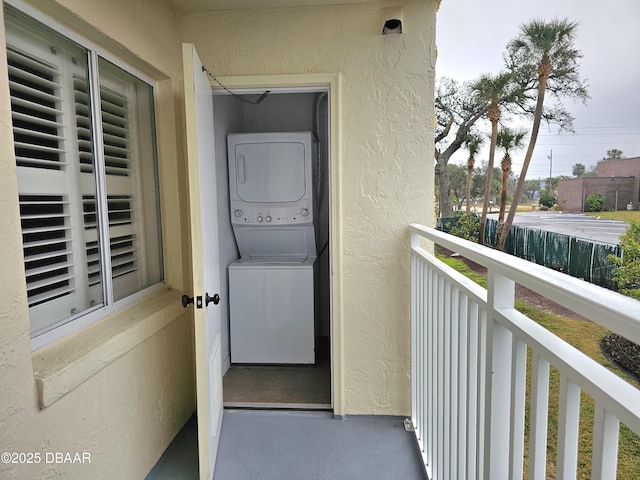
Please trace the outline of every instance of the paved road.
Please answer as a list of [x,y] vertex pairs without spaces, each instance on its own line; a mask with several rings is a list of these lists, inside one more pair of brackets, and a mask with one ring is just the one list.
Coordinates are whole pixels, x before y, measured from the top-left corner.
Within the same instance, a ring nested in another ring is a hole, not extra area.
[[[603,219],[599,220],[595,217],[578,214],[562,213],[549,211],[547,212],[518,212],[514,218],[514,224],[517,225],[569,235],[601,242],[619,244],[619,235],[625,232],[628,224],[626,222]],[[492,214],[488,216],[497,220],[497,214]]]

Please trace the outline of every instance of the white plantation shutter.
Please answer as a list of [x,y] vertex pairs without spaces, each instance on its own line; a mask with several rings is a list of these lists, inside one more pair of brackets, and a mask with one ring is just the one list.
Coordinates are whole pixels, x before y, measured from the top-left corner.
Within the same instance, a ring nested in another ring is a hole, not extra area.
[[[134,97],[134,93],[130,87],[104,74],[101,78],[102,85],[100,90],[102,122],[109,223],[109,229],[114,297],[118,299],[134,292],[141,280],[138,252],[138,240],[139,214],[136,199],[140,196],[136,180],[137,173],[132,166],[132,132],[130,118],[132,114],[129,99]],[[103,83],[109,83],[111,88],[106,87]],[[118,86],[120,91],[115,91]]]
[[[74,293],[73,270],[70,253],[72,249],[68,200],[64,187],[65,180],[61,171],[64,164],[64,152],[61,146],[62,137],[57,133],[64,127],[59,120],[62,113],[59,109],[60,99],[56,95],[60,90],[58,70],[56,66],[32,57],[14,48],[8,48],[7,52],[16,162],[19,170],[28,169],[40,170],[41,182],[50,184],[50,194],[43,194],[40,188],[29,194],[21,181],[20,208],[29,306],[33,307]],[[26,171],[22,178],[29,175]]]
[[[140,282],[139,274],[140,270],[139,261],[136,255],[137,245],[133,209],[136,185],[131,181],[133,176],[130,144],[129,99],[133,94],[127,85],[120,82],[119,86],[123,93],[118,93],[102,85],[100,88],[103,148],[107,191],[107,200],[111,266],[114,294],[116,300],[138,290]],[[95,196],[85,195],[83,203],[85,234],[85,245],[87,260],[89,288],[94,291],[102,286],[96,214],[96,205]],[[86,80],[77,77],[74,81],[75,98],[81,100],[76,105],[76,116],[79,125],[84,127],[78,129],[78,140],[80,148],[80,172],[93,174],[90,129],[90,110],[86,107],[88,95]],[[109,82],[109,76],[105,78],[102,82]]]
[[[84,256],[79,246],[79,237],[82,227],[75,217],[79,193],[78,180],[73,173],[73,166],[78,162],[76,143],[67,141],[68,133],[75,128],[75,122],[69,110],[71,71],[79,66],[73,64],[71,53],[47,42],[35,43],[28,37],[22,42],[17,41],[12,46],[13,35],[9,33],[7,50],[9,79],[21,218],[28,298],[33,330],[44,330],[84,310],[93,303],[100,303],[102,291],[91,301],[87,296],[86,285],[82,278],[86,269]],[[90,191],[95,191],[95,182],[91,174]]]
[[73,268],[70,252],[72,246],[68,215],[64,211],[68,209],[68,203],[63,196],[43,195],[19,195],[24,248],[25,264],[27,282],[29,306],[33,307],[64,296],[74,293]]
[[[72,320],[100,306],[111,308],[111,304],[162,280],[162,265],[153,116],[153,94],[150,86],[130,74],[10,8],[5,8],[8,67],[26,277],[32,334],[39,334]],[[99,87],[90,87],[88,57],[97,59]],[[99,105],[91,106],[91,91],[99,91]],[[93,127],[91,121],[96,118],[101,119],[100,130]],[[101,261],[110,262],[110,270],[106,276]],[[108,236],[100,225],[108,225]],[[95,130],[102,132],[97,140]]]

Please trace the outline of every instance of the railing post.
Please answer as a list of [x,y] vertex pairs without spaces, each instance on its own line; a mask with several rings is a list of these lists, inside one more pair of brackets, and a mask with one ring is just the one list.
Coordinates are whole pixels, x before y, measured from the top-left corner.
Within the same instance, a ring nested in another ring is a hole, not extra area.
[[416,248],[420,247],[421,241],[421,237],[418,233],[411,232],[410,237],[410,247],[412,248]]
[[569,379],[561,375],[560,380],[558,421],[556,473],[556,478],[560,480],[567,480],[576,478],[578,451],[579,418],[580,410],[580,388]]
[[549,362],[535,351],[532,355],[530,429],[529,480],[542,480],[546,479],[546,458],[548,423],[548,406],[549,402],[548,398],[549,386]]
[[591,478],[594,480],[602,480],[616,477],[619,436],[619,431],[620,421],[612,413],[608,411],[602,406],[596,405],[594,424],[593,441],[592,474]]
[[484,466],[484,479],[509,479],[510,426],[511,398],[512,333],[496,320],[496,310],[513,308],[515,296],[515,281],[488,270],[487,339],[486,392],[485,413],[485,454],[488,460]]

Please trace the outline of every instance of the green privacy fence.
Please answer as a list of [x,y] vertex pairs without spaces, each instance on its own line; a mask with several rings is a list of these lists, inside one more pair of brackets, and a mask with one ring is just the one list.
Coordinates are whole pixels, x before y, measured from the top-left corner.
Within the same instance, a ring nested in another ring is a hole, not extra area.
[[[612,279],[615,265],[607,259],[610,254],[620,257],[623,252],[619,245],[596,242],[572,236],[513,225],[505,244],[505,252],[527,260],[568,274],[614,291],[616,287]],[[485,230],[485,244],[492,246],[496,244],[496,231],[498,223],[495,219],[487,219]],[[447,233],[453,228],[458,221],[458,217],[444,217],[438,219],[436,228]]]

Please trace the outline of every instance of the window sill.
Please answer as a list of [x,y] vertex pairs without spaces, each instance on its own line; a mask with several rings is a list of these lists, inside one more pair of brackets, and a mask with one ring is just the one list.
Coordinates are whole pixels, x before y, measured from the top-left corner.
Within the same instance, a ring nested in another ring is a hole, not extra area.
[[180,292],[168,289],[152,295],[72,335],[33,352],[32,360],[37,388],[40,409],[46,408],[120,357],[185,313],[180,302]]

